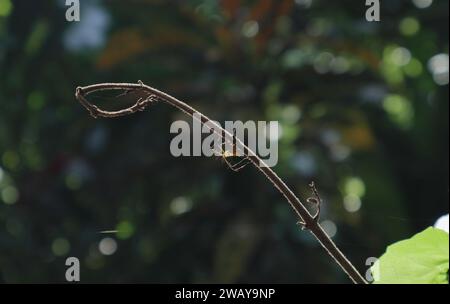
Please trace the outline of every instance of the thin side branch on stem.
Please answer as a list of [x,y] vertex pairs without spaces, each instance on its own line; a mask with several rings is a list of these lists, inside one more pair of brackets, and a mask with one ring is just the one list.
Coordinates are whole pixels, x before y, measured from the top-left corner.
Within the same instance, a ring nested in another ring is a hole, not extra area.
[[[321,207],[322,201],[319,194],[314,182],[312,182],[308,185],[313,193],[313,197],[309,197],[306,201],[317,206],[317,210],[315,215],[313,216],[314,222],[318,223],[320,216]],[[301,225],[303,230],[308,229],[309,229],[308,224],[304,222],[300,221],[297,223]]]
[[[319,222],[321,200],[314,183],[309,184],[314,197],[310,197],[307,201],[317,206],[317,214],[311,215],[305,206],[276,173],[254,152],[235,136],[219,126],[204,115],[185,103],[161,91],[146,85],[139,81],[138,84],[128,83],[105,83],[92,85],[84,87],[77,87],[75,96],[78,100],[90,113],[94,117],[105,117],[109,118],[127,115],[143,110],[148,106],[158,100],[162,101],[171,105],[194,118],[200,120],[201,124],[206,126],[218,135],[222,140],[227,141],[232,140],[231,144],[235,143],[242,147],[245,155],[248,159],[281,193],[287,200],[298,216],[303,227],[311,232],[328,253],[349,277],[354,283],[363,284],[368,284],[361,275],[322,228]],[[137,91],[141,93],[135,104],[125,109],[117,111],[107,111],[101,109],[87,101],[86,97],[93,92],[103,91],[106,90],[122,90],[126,92],[133,91]]]

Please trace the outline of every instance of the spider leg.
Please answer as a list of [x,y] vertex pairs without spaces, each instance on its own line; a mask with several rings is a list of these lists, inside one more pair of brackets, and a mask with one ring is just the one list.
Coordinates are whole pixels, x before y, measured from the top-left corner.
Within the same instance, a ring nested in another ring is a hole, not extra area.
[[247,157],[246,157],[242,159],[236,163],[233,164],[229,162],[226,158],[227,157],[223,157],[224,161],[225,161],[229,168],[235,172],[237,172],[239,171],[248,165],[250,162]]
[[224,153],[222,149],[223,148],[221,148],[216,145],[215,144],[214,140],[212,143],[211,141],[210,148],[214,153],[215,156],[220,157]]
[[232,170],[236,172],[240,171],[242,169],[247,166],[250,162],[249,161],[247,162],[242,165],[238,167],[234,166]]
[[[220,150],[220,154],[223,160],[227,165],[229,168],[235,172],[238,172],[250,163],[247,156],[244,156],[243,159],[242,159],[237,162],[233,164],[227,159],[228,155],[226,155],[225,143],[224,140],[221,144],[221,147],[215,147],[214,142],[210,144],[210,148],[217,152]],[[235,145],[233,143],[233,151],[236,150],[234,149]]]

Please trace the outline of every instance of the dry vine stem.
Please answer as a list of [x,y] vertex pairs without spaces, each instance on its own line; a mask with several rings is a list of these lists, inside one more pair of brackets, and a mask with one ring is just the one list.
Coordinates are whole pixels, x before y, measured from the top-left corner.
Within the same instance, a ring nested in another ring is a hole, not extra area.
[[[76,88],[76,97],[81,104],[88,110],[93,117],[117,117],[135,113],[143,110],[152,103],[158,100],[169,104],[195,118],[196,116],[200,117],[201,124],[205,125],[211,129],[223,139],[229,141],[230,138],[236,141],[243,149],[245,154],[253,165],[265,175],[269,180],[283,195],[300,218],[300,222],[303,227],[311,232],[328,253],[351,279],[354,283],[363,284],[367,283],[361,275],[326,233],[320,225],[318,221],[319,212],[313,216],[277,174],[260,159],[258,155],[227,131],[216,124],[204,115],[185,103],[161,91],[146,85],[140,81],[136,84],[130,83],[103,83]],[[87,101],[86,96],[92,93],[107,90],[124,90],[127,92],[135,91],[141,94],[134,105],[123,110],[115,111],[106,111],[101,109]],[[314,195],[309,201],[315,203],[320,209],[320,198],[314,184],[310,185]]]

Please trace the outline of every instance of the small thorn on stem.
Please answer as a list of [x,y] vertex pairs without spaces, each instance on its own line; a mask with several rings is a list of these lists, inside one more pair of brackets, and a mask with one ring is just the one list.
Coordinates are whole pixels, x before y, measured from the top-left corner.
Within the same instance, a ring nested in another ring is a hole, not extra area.
[[304,222],[302,221],[298,221],[296,224],[302,227],[300,228],[303,230],[307,230],[309,229],[308,225]]

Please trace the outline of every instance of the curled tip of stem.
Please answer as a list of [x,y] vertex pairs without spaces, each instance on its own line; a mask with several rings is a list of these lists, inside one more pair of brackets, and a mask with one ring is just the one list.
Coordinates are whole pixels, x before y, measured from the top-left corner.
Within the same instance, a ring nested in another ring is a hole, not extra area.
[[[134,104],[124,109],[119,110],[115,111],[111,111],[103,110],[98,107],[87,100],[86,96],[97,91],[108,89],[109,88],[101,87],[90,86],[85,88],[81,87],[77,87],[75,96],[80,103],[88,110],[90,114],[93,118],[104,117],[108,118],[117,117],[128,115],[135,113],[139,111],[144,111],[150,104],[154,103],[159,99],[153,94],[145,93],[144,96],[138,98]],[[139,80],[139,87],[127,89],[126,94],[134,90],[139,90],[143,92],[144,86],[143,82]],[[116,87],[112,87],[111,89],[119,89]]]

